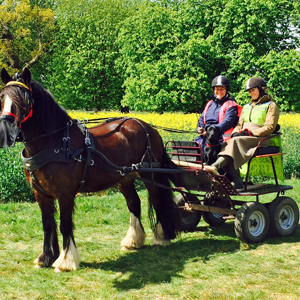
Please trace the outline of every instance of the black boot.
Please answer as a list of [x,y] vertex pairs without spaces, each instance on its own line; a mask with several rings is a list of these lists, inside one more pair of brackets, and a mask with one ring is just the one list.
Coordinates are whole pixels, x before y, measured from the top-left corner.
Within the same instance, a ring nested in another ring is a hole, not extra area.
[[243,189],[244,187],[242,179],[240,175],[239,168],[237,171],[234,167],[234,165],[233,161],[226,166],[226,170],[232,178],[233,185],[234,185],[236,189]]

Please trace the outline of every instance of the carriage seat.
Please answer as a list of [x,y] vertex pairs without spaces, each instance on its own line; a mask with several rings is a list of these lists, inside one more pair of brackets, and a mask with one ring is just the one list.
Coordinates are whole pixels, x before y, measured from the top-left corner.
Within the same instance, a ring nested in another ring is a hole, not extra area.
[[254,155],[255,156],[261,155],[265,155],[279,153],[280,151],[280,147],[278,146],[269,146],[267,147],[258,147],[255,152]]
[[173,141],[168,141],[165,145],[165,147],[172,160],[178,162],[186,162],[194,164],[203,164],[202,152],[200,144],[194,141],[177,141],[171,140]]
[[253,156],[254,157],[262,155],[266,155],[279,154],[281,150],[280,143],[280,142],[274,145],[274,143],[269,146],[265,147],[261,147],[260,144],[261,146],[262,141],[274,138],[274,137],[278,137],[280,140],[282,133],[280,132],[276,132],[271,135],[264,138],[258,143],[258,146]]
[[[276,165],[275,160],[274,162],[275,157],[284,155],[285,153],[282,152],[280,139],[281,139],[282,132],[276,132],[276,133],[264,138],[260,141],[256,150],[254,154],[246,164],[245,185],[244,183],[245,190],[247,190],[247,186],[250,173],[250,165],[252,161],[252,159],[257,158],[269,158],[270,160],[271,166],[270,166],[277,186],[278,184],[277,174],[275,166]],[[262,141],[267,139],[274,138],[274,137],[278,137],[277,141],[273,141],[270,146],[265,147],[261,147],[260,145]],[[280,160],[280,169],[282,173],[282,160]],[[284,175],[280,176],[281,177]]]

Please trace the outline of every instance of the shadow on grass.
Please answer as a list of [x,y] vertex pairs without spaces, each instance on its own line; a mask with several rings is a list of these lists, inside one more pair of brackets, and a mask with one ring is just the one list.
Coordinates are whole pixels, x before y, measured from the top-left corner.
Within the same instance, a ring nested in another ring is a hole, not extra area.
[[[120,257],[116,259],[98,263],[82,262],[81,266],[85,268],[100,269],[116,273],[117,277],[113,282],[114,286],[119,290],[124,290],[139,289],[148,284],[155,284],[171,282],[172,278],[179,277],[184,268],[187,263],[199,263],[203,265],[218,253],[232,253],[244,248],[243,250],[249,250],[256,249],[260,244],[251,244],[246,247],[241,247],[241,243],[235,235],[232,223],[226,223],[219,227],[198,227],[196,231],[204,232],[204,237],[198,238],[191,234],[182,233],[180,237],[174,241],[171,245],[164,247],[150,246],[146,246],[136,251],[125,252],[124,256]],[[268,237],[264,243],[272,245],[283,243],[294,243],[300,241],[300,227],[292,237],[280,238]]]
[[88,262],[81,262],[81,267],[96,269],[100,269],[115,272],[118,276],[113,283],[117,289],[122,290],[139,289],[148,284],[157,284],[165,282],[169,282],[175,277],[180,277],[179,273],[184,270],[185,266],[188,262],[197,263],[205,263],[210,260],[211,256],[218,253],[231,253],[240,249],[240,243],[236,238],[231,224],[225,224],[220,228],[216,229],[216,233],[221,234],[221,230],[226,236],[223,241],[215,239],[211,236],[212,230],[206,227],[199,227],[196,231],[204,231],[204,237],[198,238],[193,235],[196,233],[183,233],[170,245],[165,247],[151,246],[146,246],[141,249],[134,251],[125,252],[124,256],[120,257],[116,259],[98,263]]
[[199,261],[206,262],[212,254],[220,252],[233,252],[239,249],[239,242],[233,240],[221,241],[206,239],[201,240],[179,241],[165,247],[151,246],[147,246],[137,251],[128,252],[127,254],[117,259],[99,263],[90,263],[82,262],[81,265],[85,267],[110,271],[120,274],[113,283],[117,289],[122,290],[139,289],[148,284],[157,284],[171,281],[173,277],[178,277],[180,272],[184,269],[185,264],[190,261],[195,263]]

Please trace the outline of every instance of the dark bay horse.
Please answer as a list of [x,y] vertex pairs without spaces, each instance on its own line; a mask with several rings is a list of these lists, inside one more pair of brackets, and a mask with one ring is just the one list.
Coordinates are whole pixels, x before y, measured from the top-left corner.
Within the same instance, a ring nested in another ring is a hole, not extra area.
[[[124,175],[122,170],[115,170],[109,166],[126,166],[127,169],[141,162],[148,165],[159,164],[161,169],[171,167],[172,163],[165,152],[160,134],[148,124],[140,120],[128,118],[122,118],[101,124],[88,130],[83,128],[71,119],[67,114],[54,100],[51,94],[36,82],[31,80],[31,74],[28,68],[12,77],[2,68],[1,79],[6,86],[0,91],[1,108],[0,127],[0,147],[8,147],[14,145],[15,141],[23,141],[25,147],[22,153],[26,178],[34,190],[35,197],[41,210],[44,235],[43,251],[35,261],[36,267],[54,267],[56,272],[74,270],[78,269],[80,260],[78,251],[74,240],[72,216],[74,208],[74,199],[77,192],[94,192],[106,189],[116,184],[126,199],[130,214],[130,225],[127,233],[121,244],[123,249],[141,248],[144,244],[145,236],[144,229],[141,223],[141,203],[134,186],[135,177],[127,174],[137,174],[143,179],[149,194],[149,201],[156,213],[156,221],[153,227],[154,237],[151,244],[164,245],[169,244],[171,239],[176,238],[176,210],[173,203],[171,190],[163,187],[170,187],[169,177],[168,173],[148,172],[141,172],[136,168]],[[56,211],[55,202],[57,198],[60,214],[60,231],[63,237],[63,250],[59,253],[55,215]]]

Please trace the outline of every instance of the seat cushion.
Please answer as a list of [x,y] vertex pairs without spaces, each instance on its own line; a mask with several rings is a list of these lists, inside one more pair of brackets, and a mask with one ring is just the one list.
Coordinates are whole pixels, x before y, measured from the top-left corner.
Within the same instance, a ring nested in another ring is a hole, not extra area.
[[256,156],[257,155],[264,155],[278,153],[280,152],[280,147],[278,146],[270,146],[266,147],[261,147],[257,148],[257,149],[254,155]]

